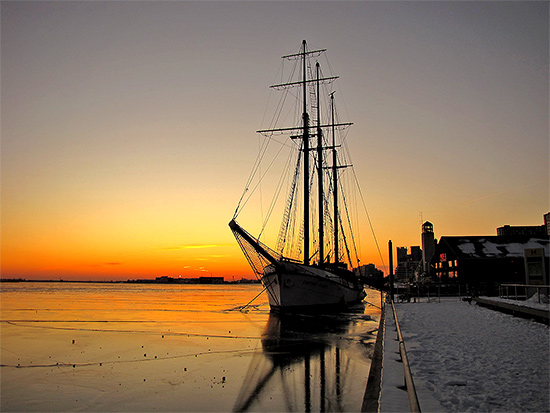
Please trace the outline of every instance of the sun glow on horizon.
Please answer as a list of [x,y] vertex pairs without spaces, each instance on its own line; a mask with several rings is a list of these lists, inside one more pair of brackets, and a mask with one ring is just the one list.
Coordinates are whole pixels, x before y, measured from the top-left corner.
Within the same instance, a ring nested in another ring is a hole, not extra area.
[[[219,276],[255,278],[228,226],[262,142],[255,132],[270,122],[272,113],[266,106],[277,101],[268,85],[278,83],[280,57],[298,47],[306,32],[312,49],[325,48],[337,75],[338,106],[353,125],[346,141],[378,243],[376,247],[368,220],[357,217],[356,243],[361,264],[374,263],[380,270],[388,266],[388,239],[396,247],[421,245],[421,214],[434,225],[435,235],[493,235],[501,225],[541,225],[549,197],[548,2],[319,2],[313,9],[300,2],[252,2],[238,6],[214,2],[0,2],[2,22],[1,251],[1,278],[121,280],[138,278]],[[270,211],[270,192],[259,187],[260,203],[250,202],[240,224],[255,237]],[[280,215],[273,214],[273,226],[263,231],[261,241],[276,249]],[[328,16],[343,31],[322,30],[317,23]],[[299,26],[280,26],[281,17],[291,14],[305,23]]]

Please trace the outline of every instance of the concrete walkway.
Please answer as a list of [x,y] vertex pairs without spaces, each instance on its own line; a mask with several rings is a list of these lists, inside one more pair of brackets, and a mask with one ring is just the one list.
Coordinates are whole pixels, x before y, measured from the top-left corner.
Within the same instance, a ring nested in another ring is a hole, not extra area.
[[382,375],[382,388],[380,396],[380,412],[406,412],[410,411],[408,396],[406,390],[404,381],[403,364],[399,352],[399,343],[397,336],[394,315],[389,304],[386,309],[386,315],[384,333],[384,351]]
[[[384,352],[382,378],[382,388],[380,396],[380,407],[379,411],[383,413],[410,412],[409,400],[405,384],[403,365],[399,351],[399,344],[394,316],[389,304],[386,311],[384,334]],[[431,393],[421,386],[420,387],[415,383],[419,404],[423,412],[438,412],[442,411],[442,406],[433,397]],[[399,309],[397,309],[398,313],[399,318]]]

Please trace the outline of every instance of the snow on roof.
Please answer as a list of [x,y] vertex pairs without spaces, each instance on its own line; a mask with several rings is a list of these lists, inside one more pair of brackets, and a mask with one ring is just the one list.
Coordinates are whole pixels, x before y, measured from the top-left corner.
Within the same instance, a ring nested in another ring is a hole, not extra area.
[[473,243],[471,242],[465,241],[464,243],[460,244],[458,244],[458,248],[460,249],[462,253],[467,255],[471,255],[475,254],[475,247]]
[[544,238],[526,237],[477,236],[465,237],[449,237],[443,236],[440,240],[441,245],[447,244],[460,258],[503,258],[524,257],[524,251],[527,249],[535,249],[544,248],[546,257],[550,255],[550,241]]

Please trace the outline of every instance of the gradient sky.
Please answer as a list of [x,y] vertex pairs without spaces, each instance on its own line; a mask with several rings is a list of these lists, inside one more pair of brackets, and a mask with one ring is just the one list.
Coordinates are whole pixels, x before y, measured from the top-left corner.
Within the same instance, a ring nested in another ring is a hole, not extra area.
[[[255,131],[260,128],[269,93],[283,54],[295,52],[304,38],[312,49],[326,48],[333,71],[340,75],[339,86],[352,127],[348,142],[382,253],[387,257],[387,240],[395,246],[419,245],[421,219],[433,222],[437,238],[444,235],[496,235],[496,228],[503,225],[541,225],[549,206],[549,2],[142,2],[19,2],[1,1],[1,217],[2,277],[108,279],[147,278],[163,275],[189,277],[208,275],[240,278],[253,276],[227,225],[238,202],[258,149]],[[363,263],[381,264],[368,227],[362,228]]]

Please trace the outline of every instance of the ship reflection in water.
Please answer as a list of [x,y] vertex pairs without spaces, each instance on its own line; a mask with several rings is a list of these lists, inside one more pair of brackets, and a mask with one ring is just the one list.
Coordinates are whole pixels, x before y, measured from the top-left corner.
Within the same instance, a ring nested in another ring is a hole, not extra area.
[[360,411],[370,366],[377,324],[360,308],[358,312],[332,315],[270,314],[261,342],[263,350],[253,357],[233,411]]

